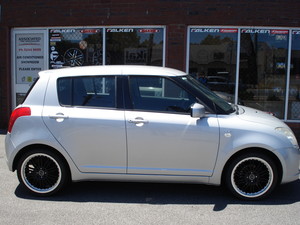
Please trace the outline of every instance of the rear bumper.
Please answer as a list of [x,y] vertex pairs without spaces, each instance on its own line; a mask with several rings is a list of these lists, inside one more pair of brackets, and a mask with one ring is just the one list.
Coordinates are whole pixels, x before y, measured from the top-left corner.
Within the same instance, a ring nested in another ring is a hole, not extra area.
[[10,136],[10,134],[8,133],[5,138],[5,147],[6,159],[6,163],[8,167],[9,170],[12,171],[13,171],[13,161],[14,155],[13,155],[15,147],[12,142]]

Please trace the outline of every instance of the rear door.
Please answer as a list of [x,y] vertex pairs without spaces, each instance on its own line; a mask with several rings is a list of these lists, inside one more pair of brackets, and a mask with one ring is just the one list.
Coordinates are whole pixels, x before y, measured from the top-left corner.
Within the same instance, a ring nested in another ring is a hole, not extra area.
[[98,76],[88,77],[81,77],[61,78],[56,81],[55,79],[50,79],[50,83],[47,91],[43,113],[43,118],[46,125],[58,141],[65,149],[71,157],[81,172],[114,173],[126,173],[126,142],[124,118],[124,110],[117,109],[117,104],[116,95],[117,97],[116,77],[112,76]]

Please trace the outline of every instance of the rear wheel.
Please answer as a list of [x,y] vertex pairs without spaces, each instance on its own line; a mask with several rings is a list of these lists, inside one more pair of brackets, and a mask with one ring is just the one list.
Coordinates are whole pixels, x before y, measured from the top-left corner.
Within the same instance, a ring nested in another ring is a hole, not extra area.
[[67,169],[65,164],[61,158],[55,153],[45,149],[36,149],[28,152],[22,156],[19,162],[17,170],[18,178],[22,186],[23,186],[32,193],[36,195],[43,196],[48,196],[53,194],[59,191],[67,182],[69,178]]
[[232,161],[226,172],[225,182],[229,190],[236,196],[242,199],[251,200],[255,200],[263,198],[270,194],[274,189],[278,182],[278,172],[275,164],[272,159],[263,154],[257,153],[247,153],[236,158]]

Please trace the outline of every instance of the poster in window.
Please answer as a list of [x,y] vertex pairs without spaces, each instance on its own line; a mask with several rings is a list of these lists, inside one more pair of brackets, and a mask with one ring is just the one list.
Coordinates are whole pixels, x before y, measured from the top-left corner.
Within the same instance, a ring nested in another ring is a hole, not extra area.
[[15,62],[16,62],[15,72],[16,76],[16,84],[32,84],[38,76],[38,72],[44,69],[44,35],[40,33],[23,33],[21,34],[16,34],[15,56],[16,58]]
[[49,29],[49,65],[50,69],[60,68],[65,67],[70,67],[92,65],[102,65],[102,29],[96,29],[92,28],[86,29],[72,29]]

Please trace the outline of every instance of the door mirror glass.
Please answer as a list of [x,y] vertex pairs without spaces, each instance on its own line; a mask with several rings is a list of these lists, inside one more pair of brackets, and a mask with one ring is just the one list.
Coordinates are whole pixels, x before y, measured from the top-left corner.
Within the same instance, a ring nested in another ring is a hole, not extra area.
[[196,118],[201,118],[205,116],[205,107],[202,105],[198,103],[194,103],[191,107],[191,117]]

